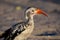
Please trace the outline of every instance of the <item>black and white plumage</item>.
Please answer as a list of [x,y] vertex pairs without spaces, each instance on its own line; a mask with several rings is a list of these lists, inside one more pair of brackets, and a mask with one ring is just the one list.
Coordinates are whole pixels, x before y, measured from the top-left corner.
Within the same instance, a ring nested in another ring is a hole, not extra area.
[[27,39],[32,32],[34,28],[34,23],[33,16],[38,14],[42,14],[46,16],[48,15],[44,13],[46,12],[43,12],[42,10],[32,7],[30,7],[26,9],[25,13],[26,21],[21,22],[14,25],[9,29],[5,31],[2,35],[2,36],[0,36],[1,39],[3,36],[4,39],[5,40],[23,40]]

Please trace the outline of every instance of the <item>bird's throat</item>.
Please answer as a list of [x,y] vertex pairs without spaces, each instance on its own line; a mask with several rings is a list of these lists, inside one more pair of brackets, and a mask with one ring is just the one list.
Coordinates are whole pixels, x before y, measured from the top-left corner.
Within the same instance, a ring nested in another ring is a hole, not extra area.
[[26,15],[26,19],[28,23],[28,24],[33,25],[34,23],[33,17],[32,16],[28,17]]

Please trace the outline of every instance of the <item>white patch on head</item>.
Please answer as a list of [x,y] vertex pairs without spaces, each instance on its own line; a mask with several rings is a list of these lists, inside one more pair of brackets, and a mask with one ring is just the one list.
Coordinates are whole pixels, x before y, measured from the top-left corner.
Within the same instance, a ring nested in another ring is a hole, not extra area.
[[37,8],[32,8],[34,7],[30,8],[26,11],[26,13],[30,12],[31,13],[35,13],[33,11],[37,10],[35,9]]
[[33,17],[35,14],[36,16],[36,9],[38,9],[33,7],[28,9],[27,9],[25,13],[26,13],[26,19],[28,19],[28,17],[34,18]]

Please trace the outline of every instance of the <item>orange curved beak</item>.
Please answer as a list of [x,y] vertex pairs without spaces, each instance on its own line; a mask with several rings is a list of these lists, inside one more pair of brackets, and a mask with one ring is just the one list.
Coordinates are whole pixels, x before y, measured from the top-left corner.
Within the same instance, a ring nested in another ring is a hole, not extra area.
[[48,15],[43,11],[39,9],[37,9],[36,12],[38,14],[42,14],[48,17]]

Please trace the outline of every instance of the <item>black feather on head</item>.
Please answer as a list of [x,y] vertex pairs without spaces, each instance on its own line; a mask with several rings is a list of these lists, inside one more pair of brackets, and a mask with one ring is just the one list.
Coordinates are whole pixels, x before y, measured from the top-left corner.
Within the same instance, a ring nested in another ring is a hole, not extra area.
[[27,10],[32,7],[27,7],[25,10],[26,13],[26,9]]

